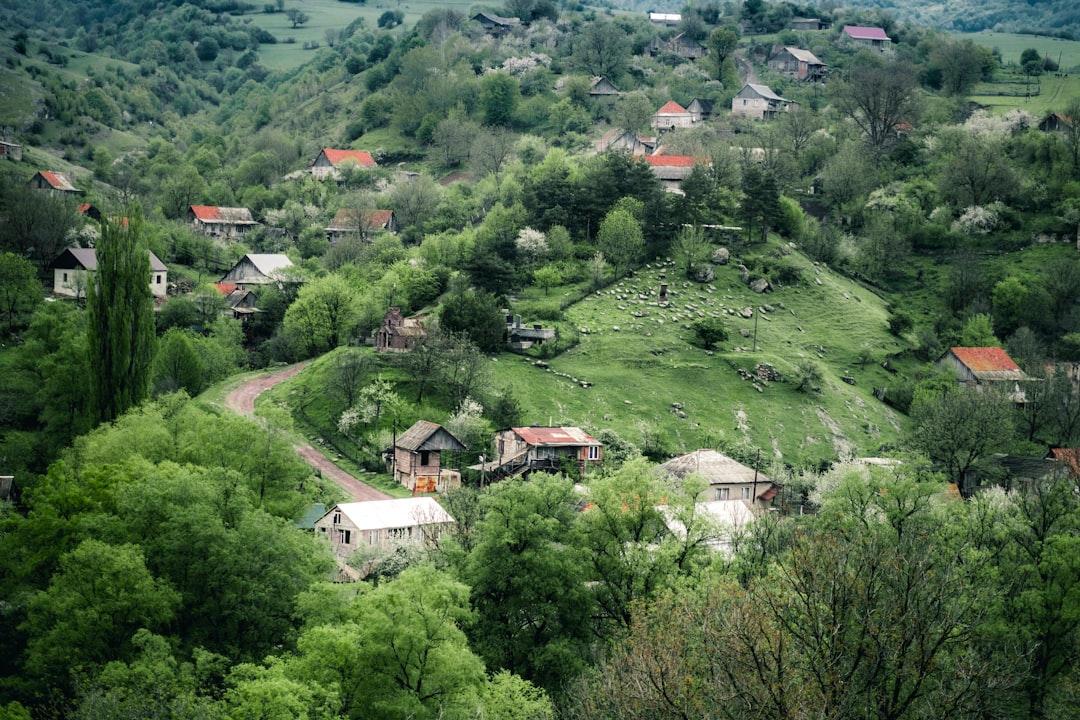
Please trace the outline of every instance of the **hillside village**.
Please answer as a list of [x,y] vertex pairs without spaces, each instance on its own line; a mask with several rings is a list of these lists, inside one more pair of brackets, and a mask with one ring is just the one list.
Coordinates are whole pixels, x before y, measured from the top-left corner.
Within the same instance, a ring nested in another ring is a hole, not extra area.
[[[713,2],[645,11],[538,1],[496,7],[405,9],[339,7],[194,3],[176,7],[82,5],[50,35],[27,14],[1,36],[0,96],[18,99],[0,118],[0,717],[620,718],[633,717],[1068,718],[1077,712],[1080,465],[1080,86],[1037,34],[1019,57],[872,9]],[[271,66],[286,54],[304,28],[306,60],[285,71]]]

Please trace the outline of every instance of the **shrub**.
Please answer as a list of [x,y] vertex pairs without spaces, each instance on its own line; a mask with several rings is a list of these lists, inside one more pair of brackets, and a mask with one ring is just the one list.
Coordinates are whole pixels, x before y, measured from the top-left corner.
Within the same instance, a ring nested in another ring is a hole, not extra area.
[[701,346],[707,350],[715,349],[718,343],[726,341],[729,335],[726,327],[722,321],[718,318],[707,317],[694,322],[691,327],[694,333],[695,339]]

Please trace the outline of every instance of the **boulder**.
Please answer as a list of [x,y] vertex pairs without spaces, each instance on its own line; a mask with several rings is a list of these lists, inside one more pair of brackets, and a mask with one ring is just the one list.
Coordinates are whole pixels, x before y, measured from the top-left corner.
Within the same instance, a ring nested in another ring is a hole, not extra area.
[[730,261],[730,251],[726,248],[718,248],[712,253],[711,260],[712,263],[718,265],[727,265]]
[[771,289],[769,282],[763,278],[758,278],[750,283],[749,286],[752,291],[756,293],[764,293]]
[[692,276],[695,281],[701,283],[708,283],[715,280],[715,268],[710,264],[706,264],[694,269],[693,276]]

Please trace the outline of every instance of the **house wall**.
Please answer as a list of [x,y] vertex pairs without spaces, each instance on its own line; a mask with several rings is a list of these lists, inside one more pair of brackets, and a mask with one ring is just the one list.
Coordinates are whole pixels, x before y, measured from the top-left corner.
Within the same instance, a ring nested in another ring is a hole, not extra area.
[[758,97],[741,97],[736,96],[732,101],[732,113],[749,117],[756,119],[764,119],[770,108],[770,102],[766,99]]
[[395,448],[394,458],[395,464],[395,477],[399,483],[411,490],[423,492],[434,492],[440,478],[441,468],[441,453],[437,451],[412,451],[402,448]]
[[[738,484],[734,483],[725,483],[721,484],[711,484],[705,492],[707,496],[704,500],[708,502],[726,500],[744,500],[752,502],[756,507],[769,508],[771,501],[758,499],[752,500],[755,494],[755,489],[753,483]],[[760,492],[771,483],[763,481],[757,484],[756,492]]]
[[939,369],[952,369],[956,373],[958,380],[961,384],[977,384],[977,380],[973,373],[953,354],[949,352],[937,362]]
[[269,280],[266,276],[262,274],[248,258],[244,258],[224,276],[220,282],[230,283],[239,285],[248,284],[264,284]]
[[[68,297],[76,297],[77,293],[76,288],[72,287],[76,273],[83,273],[86,277],[80,292],[84,299],[88,289],[88,285],[92,280],[92,274],[84,270],[74,269],[54,268],[53,294]],[[149,285],[153,295],[160,298],[166,297],[167,291],[167,271],[156,272],[151,271],[150,281]]]
[[342,513],[339,522],[334,522],[336,514],[332,511],[315,523],[315,532],[329,541],[335,554],[342,559],[347,559],[362,546],[384,546],[406,541],[418,543],[437,540],[444,531],[448,530],[449,523],[438,523],[414,524],[400,528],[396,527],[372,528],[359,529]]
[[684,113],[682,114],[658,114],[654,115],[652,126],[655,129],[660,130],[674,128],[684,128],[693,126],[694,119],[692,113]]
[[334,171],[334,167],[329,161],[324,153],[320,152],[319,156],[315,159],[310,168],[311,175],[317,179],[321,180]]

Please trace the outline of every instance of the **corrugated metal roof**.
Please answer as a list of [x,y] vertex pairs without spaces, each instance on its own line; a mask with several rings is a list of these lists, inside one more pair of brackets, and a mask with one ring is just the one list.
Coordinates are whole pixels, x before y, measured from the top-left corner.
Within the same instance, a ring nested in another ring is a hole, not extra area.
[[53,189],[71,192],[78,192],[71,181],[68,176],[62,173],[53,171],[40,171],[39,174]]
[[853,39],[890,41],[890,39],[882,28],[865,26],[852,26],[844,25],[843,32]]
[[395,443],[396,447],[412,451],[431,450],[464,450],[465,446],[451,433],[440,425],[429,421],[420,420],[398,437]]
[[532,446],[602,446],[601,442],[579,428],[575,427],[542,427],[532,426],[510,428],[527,443]]
[[810,51],[794,47],[788,46],[783,48],[799,61],[806,62],[812,64],[822,65],[823,63]]
[[248,254],[244,256],[264,275],[268,276],[274,272],[293,265],[292,261],[285,255],[280,254]]
[[248,208],[191,205],[191,210],[197,219],[204,222],[239,224],[257,224]]
[[[53,264],[54,267],[63,267],[63,265],[59,264],[65,255],[69,255],[76,260],[79,265],[84,269],[88,271],[96,271],[98,265],[96,257],[96,250],[92,248],[69,248],[62,253]],[[167,268],[161,260],[149,250],[146,250],[149,256],[151,272],[167,272]]]
[[708,165],[707,159],[700,159],[693,156],[659,155],[647,155],[642,156],[647,163],[655,167],[692,167],[697,164]]
[[974,373],[990,371],[1023,373],[1018,366],[1001,347],[954,347],[949,350],[970,370]]
[[451,515],[432,497],[424,496],[386,500],[346,503],[339,503],[326,513],[323,517],[339,510],[359,530],[376,530],[388,528],[399,528],[455,522]]
[[787,102],[787,100],[778,95],[767,86],[759,84],[747,83],[745,87],[749,87],[760,96],[766,99]]

